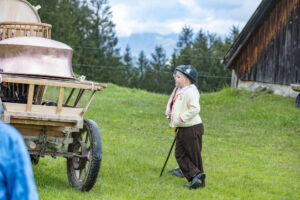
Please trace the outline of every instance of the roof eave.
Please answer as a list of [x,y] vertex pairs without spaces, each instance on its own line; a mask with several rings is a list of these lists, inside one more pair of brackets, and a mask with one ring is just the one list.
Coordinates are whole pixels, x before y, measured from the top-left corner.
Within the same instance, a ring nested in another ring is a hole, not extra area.
[[250,37],[254,31],[260,23],[262,18],[265,16],[266,12],[271,6],[274,1],[275,3],[275,0],[262,0],[262,1],[249,20],[239,35],[229,49],[224,57],[223,62],[224,65],[225,63],[225,69],[230,68],[230,66],[237,55],[238,55],[242,48]]

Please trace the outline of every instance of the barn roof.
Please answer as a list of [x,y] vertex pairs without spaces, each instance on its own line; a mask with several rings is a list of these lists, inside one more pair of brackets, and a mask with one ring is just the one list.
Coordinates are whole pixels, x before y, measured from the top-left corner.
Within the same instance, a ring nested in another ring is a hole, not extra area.
[[262,0],[262,1],[249,20],[243,29],[230,48],[226,54],[223,60],[223,64],[225,64],[225,68],[230,68],[230,66],[232,62],[241,50],[244,45],[253,33],[256,28],[260,23],[267,13],[267,12],[272,6],[276,1],[277,0]]

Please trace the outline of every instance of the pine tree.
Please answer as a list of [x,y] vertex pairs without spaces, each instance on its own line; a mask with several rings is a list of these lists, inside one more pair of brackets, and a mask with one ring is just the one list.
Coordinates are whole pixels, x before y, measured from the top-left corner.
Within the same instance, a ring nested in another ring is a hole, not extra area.
[[136,84],[136,79],[135,81],[137,75],[135,74],[134,73],[132,59],[129,45],[127,45],[125,51],[123,58],[125,72],[126,86],[135,86]]
[[121,79],[123,75],[122,72],[118,73],[120,69],[121,63],[121,59],[119,49],[116,47],[118,40],[115,33],[115,25],[112,21],[112,14],[110,10],[110,6],[108,5],[107,0],[91,0],[89,5],[92,5],[93,14],[89,17],[91,21],[90,29],[88,31],[87,37],[85,41],[86,45],[93,48],[92,50],[88,49],[85,52],[84,57],[81,57],[81,63],[88,63],[93,65],[89,74],[90,79],[99,81],[108,82],[118,83]]
[[144,83],[147,70],[147,68],[149,72],[149,62],[145,55],[144,51],[141,51],[139,54],[138,60],[137,63],[137,67],[139,74],[138,83],[139,81],[138,86],[139,88],[143,88],[146,89],[145,85]]
[[183,49],[187,47],[187,46],[191,46],[193,42],[193,31],[191,27],[185,25],[182,29],[181,33],[179,37],[179,41],[178,41],[176,46],[180,49]]
[[149,85],[151,91],[166,93],[169,91],[169,85],[168,78],[172,79],[172,77],[168,70],[168,68],[166,54],[162,46],[156,46],[155,48],[155,52],[151,54],[151,58],[150,64],[151,70],[149,71],[148,72],[153,83]]
[[[175,52],[178,52],[178,56],[176,61],[178,65],[187,65],[191,64],[192,60],[191,57],[192,57],[193,39],[193,29],[188,26],[184,26],[180,35],[179,36],[179,40],[176,45],[178,49],[175,49]],[[173,61],[174,63],[174,60]]]

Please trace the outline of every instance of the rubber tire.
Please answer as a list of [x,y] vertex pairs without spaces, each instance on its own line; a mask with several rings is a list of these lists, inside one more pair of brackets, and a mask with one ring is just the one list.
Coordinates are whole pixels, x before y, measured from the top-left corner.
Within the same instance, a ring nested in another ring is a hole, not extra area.
[[67,173],[69,182],[71,186],[82,191],[89,191],[93,187],[96,182],[100,169],[102,158],[102,144],[101,135],[98,126],[94,121],[89,119],[85,119],[84,121],[84,125],[83,126],[87,128],[87,131],[91,133],[90,142],[91,147],[90,152],[92,154],[89,168],[87,172],[86,178],[82,182],[78,182],[76,176],[73,166],[72,162],[72,158],[67,158]]
[[32,164],[37,165],[39,161],[40,157],[35,155],[30,155],[31,161]]

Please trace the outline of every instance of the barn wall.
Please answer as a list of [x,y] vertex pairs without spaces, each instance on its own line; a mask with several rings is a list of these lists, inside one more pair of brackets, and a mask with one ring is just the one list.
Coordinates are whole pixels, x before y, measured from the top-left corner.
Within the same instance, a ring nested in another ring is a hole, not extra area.
[[262,20],[256,29],[247,41],[231,65],[230,68],[235,70],[235,72],[240,79],[246,81],[254,81],[287,85],[294,83],[300,83],[300,4],[300,0],[277,0],[271,7],[271,8]]

